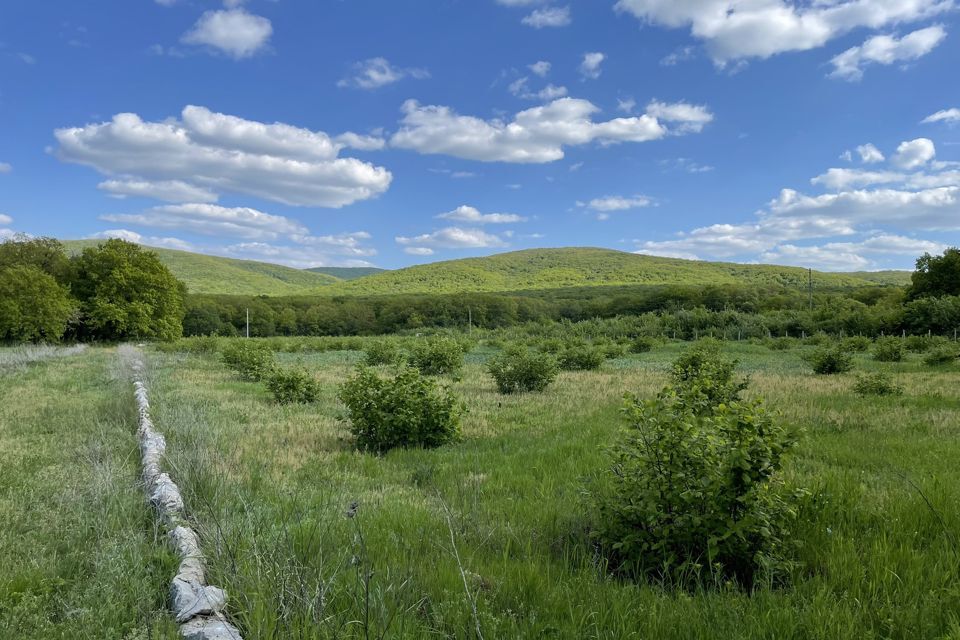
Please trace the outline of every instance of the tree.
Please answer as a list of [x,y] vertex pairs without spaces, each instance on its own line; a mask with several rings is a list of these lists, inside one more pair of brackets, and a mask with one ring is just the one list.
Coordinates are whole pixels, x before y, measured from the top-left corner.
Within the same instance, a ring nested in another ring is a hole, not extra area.
[[160,261],[156,254],[144,250],[138,245],[117,239],[112,239],[96,247],[86,249],[72,262],[72,290],[80,301],[85,333],[92,337],[110,340],[128,338],[156,338],[164,340],[176,339],[182,335],[185,288]]
[[63,245],[56,239],[43,237],[33,238],[23,235],[18,235],[0,244],[0,268],[16,266],[32,266],[51,276],[61,284],[68,284],[70,266]]
[[35,266],[27,265],[0,267],[0,339],[23,341],[59,341],[76,311],[76,303],[70,296],[69,291],[51,276]]
[[927,252],[916,261],[916,269],[912,276],[912,285],[910,289],[910,299],[916,299],[929,297],[950,296],[960,295],[960,248],[947,248],[942,256],[932,256]]

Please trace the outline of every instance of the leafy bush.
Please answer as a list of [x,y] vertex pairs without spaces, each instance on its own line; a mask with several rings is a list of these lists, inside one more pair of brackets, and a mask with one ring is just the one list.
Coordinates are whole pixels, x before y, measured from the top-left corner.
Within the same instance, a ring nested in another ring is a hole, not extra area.
[[520,346],[515,346],[507,349],[489,361],[488,370],[495,381],[500,393],[531,392],[538,392],[542,391],[555,380],[558,372],[558,365],[555,359],[548,354],[539,353]]
[[[794,509],[785,497],[779,475],[785,453],[796,443],[793,435],[770,418],[758,401],[707,405],[690,401],[691,396],[674,387],[667,387],[656,399],[645,401],[629,397],[623,412],[629,425],[612,451],[612,462],[593,493],[597,510],[595,536],[615,571],[634,576],[684,584],[699,582],[706,572],[750,586],[762,569],[773,571],[783,564],[786,524]],[[685,376],[684,380],[701,380],[712,372],[724,373],[730,363],[716,361],[715,354],[696,349],[674,365],[674,372],[687,372],[694,361],[699,375]],[[725,388],[728,384],[700,383],[701,388]]]
[[278,368],[273,370],[266,379],[267,386],[278,403],[285,404],[299,403],[303,404],[316,402],[320,398],[321,389],[319,384],[313,376],[305,370],[300,368]]
[[578,344],[574,343],[567,346],[559,352],[558,361],[560,368],[567,371],[596,370],[601,367],[606,358],[604,351],[594,346],[583,343]]
[[853,367],[853,362],[851,354],[840,347],[832,347],[834,348],[819,349],[807,358],[816,374],[829,375],[843,373],[850,371]]
[[903,394],[903,388],[894,383],[890,375],[884,372],[877,372],[857,376],[853,389],[856,394],[862,396],[876,396],[899,395]]
[[851,336],[853,337],[844,338],[840,344],[840,348],[845,351],[853,353],[862,353],[868,351],[871,345],[870,339],[864,336]]
[[388,365],[396,365],[403,362],[405,358],[404,354],[397,343],[393,341],[383,340],[378,340],[370,344],[366,349],[363,361],[367,366]]
[[951,363],[958,358],[958,348],[952,344],[945,344],[931,350],[924,359],[924,363],[930,366],[937,366]]
[[604,341],[596,345],[596,348],[600,350],[605,359],[611,360],[623,357],[625,354],[625,347],[617,342],[609,341]]
[[748,381],[735,379],[734,374],[738,362],[722,355],[720,344],[714,341],[705,340],[687,350],[674,362],[671,372],[671,379],[674,391],[694,405],[709,408],[724,404],[728,404],[738,400],[740,392],[748,386]]
[[654,339],[644,336],[640,336],[633,339],[630,344],[630,352],[637,354],[650,352],[654,346]]
[[445,337],[433,337],[417,341],[412,349],[409,362],[422,373],[426,375],[441,375],[457,373],[463,367],[464,359],[464,352],[460,343],[453,339]]
[[924,353],[934,346],[939,337],[933,337],[925,335],[910,335],[905,338],[905,345],[908,350],[915,353]]
[[885,337],[877,339],[874,349],[874,359],[883,362],[899,362],[904,359],[905,352],[903,341],[899,338],[895,337]]
[[792,349],[796,346],[798,342],[796,339],[787,337],[779,337],[771,339],[767,342],[767,346],[772,350],[779,351],[784,351]]
[[398,447],[413,447],[434,448],[457,439],[463,406],[455,396],[437,386],[436,382],[424,376],[415,368],[405,367],[392,378],[382,378],[369,368],[362,367],[340,387],[338,397],[347,407],[351,431],[359,448],[366,451],[382,452]]
[[259,343],[244,339],[230,340],[221,353],[221,359],[230,368],[238,372],[242,379],[250,381],[260,381],[268,377],[274,370],[276,366],[273,352],[268,345]]

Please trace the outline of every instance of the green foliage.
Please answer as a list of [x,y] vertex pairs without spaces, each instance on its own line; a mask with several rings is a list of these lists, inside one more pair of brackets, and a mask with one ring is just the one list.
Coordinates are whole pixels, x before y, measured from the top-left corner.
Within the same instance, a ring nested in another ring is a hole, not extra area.
[[794,338],[786,337],[779,337],[770,339],[766,343],[767,347],[775,351],[786,351],[794,348],[798,345],[798,341]]
[[441,389],[434,380],[424,376],[415,368],[405,367],[392,378],[381,378],[370,368],[362,367],[340,387],[338,397],[347,407],[351,433],[355,437],[358,448],[365,451],[381,452],[400,447],[435,448],[454,441],[458,437],[460,418],[464,409],[462,404],[451,392]]
[[422,373],[426,375],[446,375],[458,373],[464,364],[464,351],[460,342],[452,338],[441,336],[435,336],[416,341],[411,351],[409,360],[411,364]]
[[567,371],[575,371],[596,370],[600,368],[606,359],[606,354],[602,349],[596,346],[585,343],[578,343],[574,342],[566,345],[558,354],[558,362],[560,369]]
[[65,285],[69,284],[70,269],[69,262],[62,243],[55,239],[43,237],[33,238],[26,236],[16,236],[0,243],[0,269],[16,266],[28,266],[33,267],[53,277],[58,283]]
[[815,373],[823,375],[830,375],[844,373],[853,369],[853,360],[851,354],[839,346],[819,349],[807,357]]
[[72,292],[80,299],[85,333],[97,339],[115,340],[127,338],[154,338],[171,341],[181,336],[184,313],[184,287],[160,261],[154,253],[144,250],[138,245],[113,238],[96,247],[86,249],[72,264]]
[[488,364],[488,371],[494,379],[500,393],[541,392],[554,381],[558,373],[558,365],[556,361],[551,355],[534,351],[522,346],[511,346],[490,360]]
[[880,338],[875,343],[873,354],[875,360],[882,362],[898,362],[902,361],[905,355],[905,348],[904,341],[900,338],[887,336]]
[[398,365],[405,361],[405,354],[396,341],[386,340],[378,340],[369,344],[365,351],[363,362],[367,366],[390,365]]
[[930,366],[938,366],[952,363],[957,360],[960,351],[954,343],[945,343],[932,349],[924,358],[924,363]]
[[266,385],[278,403],[283,404],[304,404],[316,402],[320,398],[321,392],[320,384],[309,372],[302,368],[283,368],[277,367],[266,378]]
[[960,296],[960,249],[955,247],[946,249],[942,256],[934,256],[926,253],[916,261],[916,269],[912,276],[912,284],[909,290],[909,295],[912,299],[947,296]]
[[924,353],[944,340],[938,336],[916,335],[910,335],[905,338],[905,346],[907,350],[916,353]]
[[709,410],[721,404],[729,404],[739,400],[739,395],[748,385],[748,380],[739,380],[734,376],[738,362],[724,356],[721,351],[719,342],[704,340],[689,348],[673,363],[671,371],[671,380],[675,393],[683,398],[689,406]]
[[61,339],[76,311],[76,306],[67,289],[57,282],[55,278],[35,266],[24,265],[0,267],[0,340],[41,342],[55,342]]
[[[703,584],[706,577],[734,580],[750,588],[761,571],[773,572],[784,564],[785,524],[795,512],[784,496],[778,476],[786,452],[795,444],[794,436],[765,412],[760,402],[703,402],[707,398],[734,397],[729,360],[719,360],[713,348],[688,350],[674,365],[674,385],[665,389],[656,399],[645,401],[629,396],[623,412],[629,425],[612,451],[610,465],[593,494],[597,511],[594,534],[614,570],[635,577],[683,585]],[[692,393],[690,388],[727,390],[718,394]],[[708,380],[715,374],[721,381]]]
[[651,337],[640,336],[631,340],[629,348],[632,353],[638,354],[650,352],[654,348],[655,342]]
[[871,345],[871,341],[868,337],[862,336],[852,336],[843,339],[840,344],[840,348],[847,352],[856,353],[863,353],[868,351]]
[[853,387],[854,392],[858,395],[863,396],[877,396],[900,395],[904,392],[903,387],[896,384],[888,373],[884,372],[875,372],[858,375]]
[[249,381],[260,381],[269,377],[276,370],[276,363],[273,351],[265,344],[245,339],[235,339],[229,341],[221,353],[221,358],[224,363],[239,374],[242,379]]

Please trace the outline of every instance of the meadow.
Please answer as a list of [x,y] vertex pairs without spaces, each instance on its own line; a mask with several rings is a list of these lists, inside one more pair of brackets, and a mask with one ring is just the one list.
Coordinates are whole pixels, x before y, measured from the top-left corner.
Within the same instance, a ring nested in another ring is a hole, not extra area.
[[[782,583],[758,583],[751,591],[723,582],[691,589],[624,579],[609,574],[590,536],[593,515],[587,495],[620,428],[623,394],[656,395],[685,343],[658,344],[653,351],[610,359],[597,371],[564,372],[543,394],[500,395],[483,365],[498,349],[484,342],[469,352],[462,375],[444,380],[466,405],[461,441],[433,450],[394,450],[380,456],[355,451],[336,391],[363,355],[355,338],[350,351],[303,349],[303,343],[273,339],[281,365],[302,364],[321,385],[316,404],[277,405],[263,384],[242,381],[194,340],[146,353],[153,415],[168,441],[167,466],[180,485],[203,543],[213,581],[230,592],[229,614],[248,638],[960,638],[960,464],[960,365],[929,366],[915,353],[902,362],[876,362],[867,352],[855,355],[855,371],[887,371],[905,392],[900,396],[862,398],[853,393],[854,375],[815,376],[803,356],[813,347],[730,342],[723,346],[750,378],[749,397],[763,397],[780,421],[803,430],[801,441],[785,465],[786,485],[808,489],[792,538],[790,573]],[[124,389],[111,348],[93,348],[83,355],[36,363],[5,376],[0,407],[0,441],[4,454],[0,502],[7,527],[0,539],[0,630],[18,629],[21,637],[167,637],[163,598],[171,560],[155,538],[151,515],[138,492],[132,398]]]

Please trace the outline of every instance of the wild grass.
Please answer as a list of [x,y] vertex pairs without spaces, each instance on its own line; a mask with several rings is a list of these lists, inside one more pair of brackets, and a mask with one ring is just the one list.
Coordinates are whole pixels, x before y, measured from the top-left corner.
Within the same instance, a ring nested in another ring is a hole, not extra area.
[[897,363],[876,362],[868,353],[855,355],[855,371],[887,371],[905,391],[902,396],[861,398],[849,392],[854,375],[814,376],[803,357],[812,347],[773,351],[757,344],[725,344],[752,380],[747,396],[763,396],[781,420],[806,434],[786,466],[786,482],[812,489],[812,497],[803,503],[792,570],[785,587],[759,585],[749,594],[729,584],[693,591],[620,581],[607,574],[589,538],[591,516],[582,495],[604,463],[604,452],[621,425],[619,410],[625,392],[650,397],[664,385],[669,364],[684,346],[673,344],[606,362],[599,371],[563,372],[543,394],[500,395],[484,364],[497,350],[483,347],[468,354],[462,376],[451,384],[467,405],[461,442],[435,450],[396,450],[380,457],[354,451],[335,392],[363,355],[360,351],[278,354],[281,364],[302,361],[322,386],[317,404],[276,406],[264,385],[240,381],[213,356],[153,352],[151,391],[154,416],[169,438],[169,459],[201,532],[215,581],[231,593],[231,615],[250,638],[727,638],[943,638],[960,636],[960,464],[960,396],[956,363],[930,369],[914,353]]
[[[0,385],[0,637],[20,640],[79,639],[155,639],[179,637],[165,610],[165,595],[176,566],[160,533],[156,532],[140,486],[133,400],[129,383],[116,368],[116,356],[108,349],[89,349],[80,357],[60,358],[6,372]],[[1,362],[38,361],[23,354],[63,354],[45,349],[24,351],[0,350]]]

